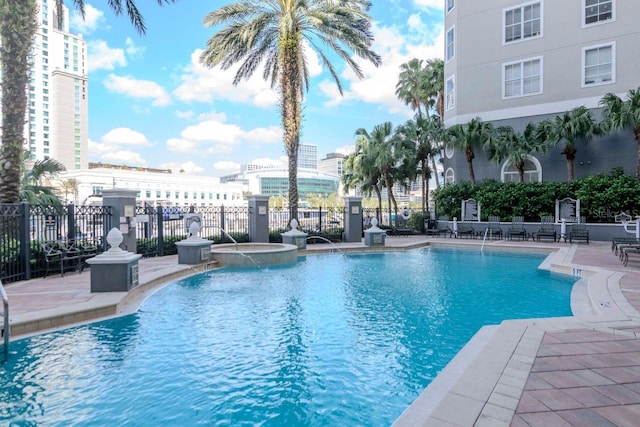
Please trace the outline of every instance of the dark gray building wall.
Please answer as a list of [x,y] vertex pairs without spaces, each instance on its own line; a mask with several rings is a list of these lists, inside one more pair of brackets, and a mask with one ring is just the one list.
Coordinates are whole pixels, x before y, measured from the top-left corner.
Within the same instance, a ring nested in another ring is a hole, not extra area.
[[[574,164],[574,175],[575,179],[601,173],[610,173],[613,168],[621,166],[626,174],[635,175],[637,162],[637,144],[631,129],[620,132],[597,136],[588,142],[580,141],[576,143],[577,152]],[[546,153],[532,153],[540,161],[542,168],[542,181],[547,182],[563,182],[567,180],[566,158],[562,153],[565,143],[561,142]],[[490,161],[482,149],[476,149],[473,164],[477,184],[487,179],[501,180],[501,171],[503,163],[498,164],[494,161]],[[450,160],[443,156],[443,166],[445,171],[450,167],[455,171],[455,182],[470,181],[468,166],[464,153],[456,149],[454,155]],[[529,122],[539,122],[556,115],[523,117],[491,122],[495,127],[508,125],[519,131],[523,130]],[[593,110],[595,120],[600,121],[601,109]]]

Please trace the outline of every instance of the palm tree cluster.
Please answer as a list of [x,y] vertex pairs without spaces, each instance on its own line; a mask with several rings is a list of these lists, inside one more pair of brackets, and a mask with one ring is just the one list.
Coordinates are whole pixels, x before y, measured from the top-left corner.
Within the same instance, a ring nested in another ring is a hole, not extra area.
[[495,126],[477,117],[464,124],[460,124],[445,128],[442,122],[444,104],[443,83],[443,66],[441,60],[424,61],[413,59],[401,66],[396,91],[397,97],[416,112],[414,118],[395,128],[388,122],[375,126],[370,133],[363,129],[356,130],[355,152],[346,158],[343,179],[346,191],[357,188],[365,196],[376,195],[381,210],[382,204],[382,190],[387,189],[389,209],[399,209],[392,190],[396,183],[407,189],[419,176],[422,184],[422,202],[423,214],[428,203],[429,181],[433,175],[439,188],[435,163],[441,155],[443,145],[447,143],[464,154],[468,164],[470,181],[473,186],[476,182],[473,162],[477,150],[483,150],[489,159],[499,163],[509,161],[518,172],[519,182],[525,181],[525,168],[528,157],[535,153],[545,153],[558,144],[564,144],[561,153],[566,157],[567,179],[570,183],[574,178],[574,164],[579,143],[588,141],[596,135],[628,129],[632,130],[636,139],[638,148],[637,178],[640,179],[640,88],[629,91],[625,100],[610,92],[599,101],[603,109],[601,122],[596,122],[590,110],[582,106],[537,123],[528,123],[521,132],[510,126]]

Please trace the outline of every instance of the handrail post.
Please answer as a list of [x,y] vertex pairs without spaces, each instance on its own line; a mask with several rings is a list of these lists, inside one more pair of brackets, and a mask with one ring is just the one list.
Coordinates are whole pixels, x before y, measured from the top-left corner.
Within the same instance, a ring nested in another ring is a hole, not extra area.
[[4,348],[5,362],[8,358],[9,344],[10,333],[9,312],[9,304],[7,295],[1,281],[0,282],[0,297],[3,303],[3,312],[4,314],[3,327]]

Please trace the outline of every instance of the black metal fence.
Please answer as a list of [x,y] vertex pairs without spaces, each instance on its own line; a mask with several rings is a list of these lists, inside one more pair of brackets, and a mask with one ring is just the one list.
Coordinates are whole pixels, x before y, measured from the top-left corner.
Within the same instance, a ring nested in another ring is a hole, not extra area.
[[[82,245],[92,245],[97,247],[99,252],[106,250],[106,235],[112,227],[117,226],[118,218],[113,219],[112,208],[107,206],[54,206],[30,205],[26,203],[16,204],[0,204],[0,280],[6,283],[43,276],[47,271],[42,242],[66,240]],[[136,252],[146,257],[171,255],[177,253],[176,242],[189,236],[186,219],[195,213],[200,217],[201,227],[200,237],[219,243],[229,242],[228,235],[238,242],[249,242],[249,207],[190,207],[185,210],[152,206],[137,206],[136,211]],[[325,241],[340,242],[343,236],[345,207],[303,209],[298,212],[299,228],[311,237],[320,236],[314,243]],[[289,229],[290,218],[288,209],[269,208],[269,242],[282,242],[281,234]],[[371,218],[377,217],[380,225],[384,226],[384,214],[377,209],[363,208],[363,229],[367,228]]]
[[81,245],[91,244],[103,250],[106,242],[104,238],[111,227],[111,208],[98,206],[83,206],[77,207],[73,205],[59,206],[30,205],[26,203],[17,204],[0,204],[0,280],[6,283],[38,277],[44,275],[46,269],[44,253],[42,247],[43,242],[66,240]]

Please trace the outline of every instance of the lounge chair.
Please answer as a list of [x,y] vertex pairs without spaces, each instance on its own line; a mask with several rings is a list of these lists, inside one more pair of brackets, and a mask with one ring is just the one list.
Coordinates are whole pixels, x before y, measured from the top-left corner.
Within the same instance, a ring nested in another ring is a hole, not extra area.
[[512,216],[512,222],[511,226],[507,230],[507,239],[511,240],[515,237],[519,237],[523,241],[528,239],[529,234],[523,224],[524,222],[524,216]]
[[502,238],[503,234],[503,230],[500,226],[500,216],[488,216],[488,224],[485,230],[485,236],[489,236],[489,239],[494,238]]
[[557,240],[557,233],[555,229],[555,224],[553,216],[541,216],[541,222],[540,227],[537,232],[533,233],[533,238],[538,241],[544,238],[552,238],[554,242]]
[[473,226],[468,222],[464,221],[457,223],[457,230],[455,233],[455,238],[465,236],[469,238],[475,238],[477,233]]
[[573,243],[573,241],[586,241],[587,245],[589,242],[589,232],[586,226],[585,219],[586,218],[582,217],[579,222],[575,223],[570,226],[570,230],[565,237],[565,243],[568,237],[570,243]]
[[392,228],[392,235],[402,235],[407,236],[413,234],[413,229],[409,228],[407,222],[409,222],[400,215],[396,215],[394,225]]
[[430,219],[425,221],[425,233],[428,237],[429,235],[434,236],[438,236],[442,235],[447,236],[447,235],[452,236],[453,232],[447,224],[443,227],[440,226],[439,222],[449,222],[449,216],[441,216],[438,221]]

